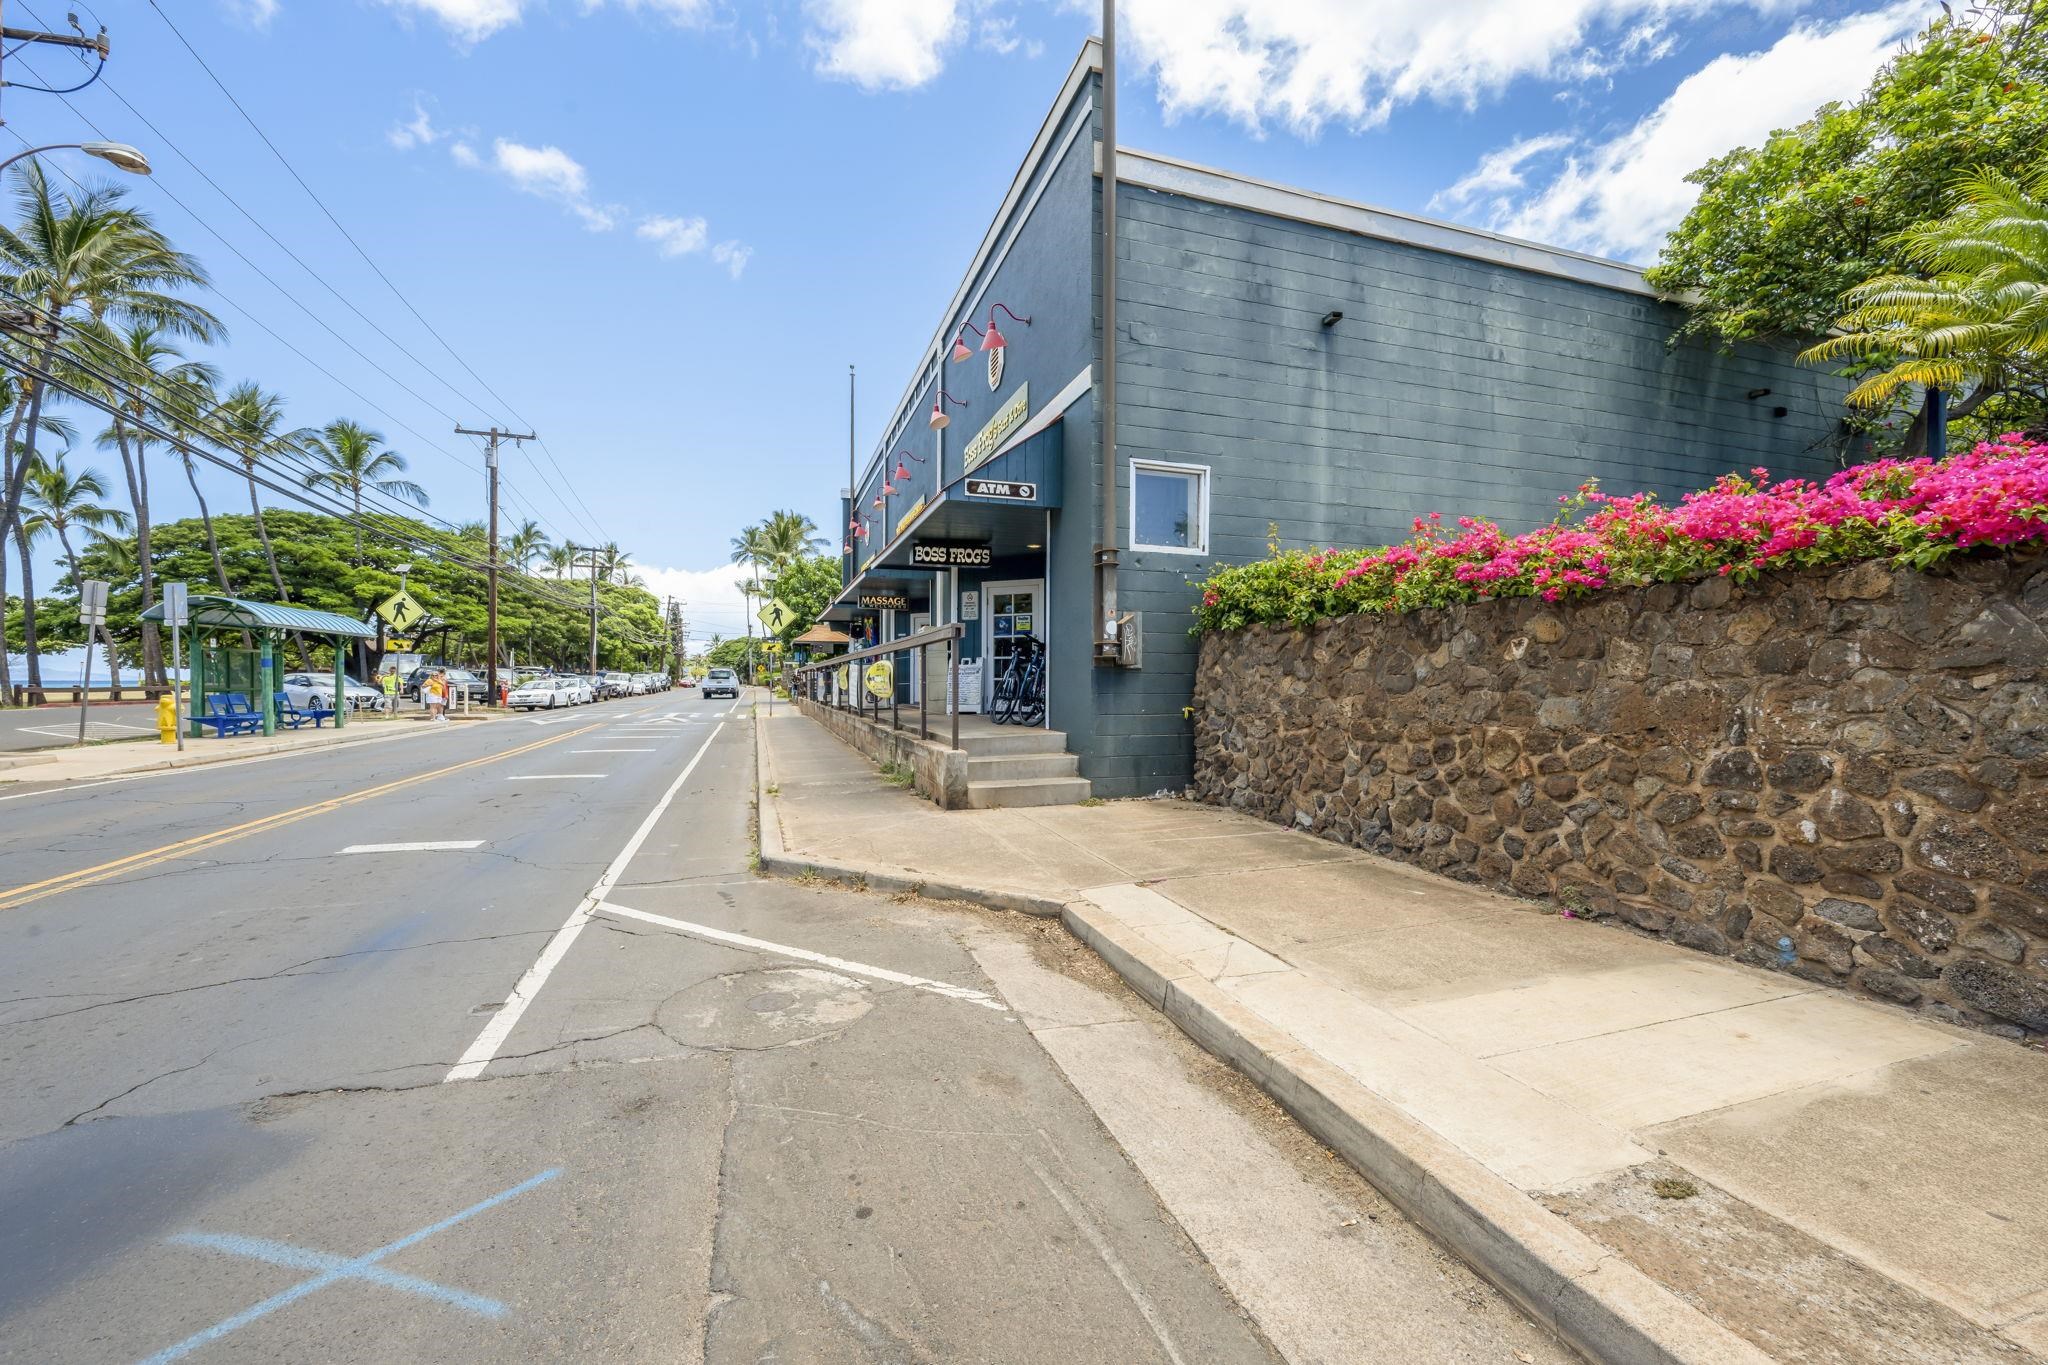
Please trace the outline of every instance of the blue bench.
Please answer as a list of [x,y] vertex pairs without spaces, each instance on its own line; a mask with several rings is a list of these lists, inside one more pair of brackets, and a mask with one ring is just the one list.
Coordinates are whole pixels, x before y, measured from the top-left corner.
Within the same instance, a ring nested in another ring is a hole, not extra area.
[[274,701],[279,723],[296,730],[310,721],[318,730],[326,719],[336,714],[334,709],[313,707],[297,708],[284,691],[274,693]]
[[213,730],[217,736],[258,732],[262,729],[262,716],[250,704],[244,693],[208,694],[205,698],[204,714],[193,716],[195,720]]

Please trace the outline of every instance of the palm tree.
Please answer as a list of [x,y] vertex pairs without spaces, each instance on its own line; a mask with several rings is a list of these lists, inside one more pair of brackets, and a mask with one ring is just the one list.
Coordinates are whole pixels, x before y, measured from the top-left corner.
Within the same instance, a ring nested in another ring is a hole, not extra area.
[[[87,188],[77,196],[53,194],[39,161],[31,158],[16,171],[18,224],[0,227],[0,282],[28,308],[36,369],[51,371],[61,330],[77,312],[112,326],[151,321],[171,334],[211,341],[223,334],[220,323],[207,309],[165,291],[207,284],[207,275],[193,258],[174,249],[145,212],[124,205],[126,189],[110,185]],[[49,385],[30,378],[0,446],[0,527],[14,525],[36,455],[40,420]],[[16,457],[16,439],[23,440],[22,456]]]
[[[1927,270],[1928,277],[1882,274],[1852,289],[1845,297],[1850,309],[1837,325],[1841,333],[1803,352],[1801,360],[1818,364],[1845,357],[1886,366],[1849,393],[1848,402],[1861,407],[1885,407],[1911,388],[1940,389],[1961,395],[1949,415],[1960,419],[2000,394],[2026,394],[2037,407],[2048,400],[2048,170],[2026,182],[1987,168],[1960,180],[1958,205],[1943,218],[1911,227],[1895,239],[1909,261]],[[1908,454],[1923,453],[1925,435],[1909,436]],[[1914,433],[1925,433],[1924,408]]]
[[[22,572],[22,611],[27,676],[26,681],[31,688],[41,688],[41,682],[33,576],[33,542],[48,528],[24,525],[26,519],[17,511],[14,527],[0,526],[0,605],[7,599],[5,545],[9,529],[16,536]],[[62,440],[67,451],[76,437],[72,427],[62,418],[46,415],[39,420],[43,431]],[[11,679],[4,648],[0,648],[0,706],[11,696]],[[0,379],[0,406],[12,406],[17,396],[11,379]],[[22,458],[22,452],[17,446],[15,458]]]
[[193,439],[210,420],[219,403],[215,390],[218,375],[209,367],[191,365],[191,374],[166,386],[171,397],[166,425],[176,438],[176,448],[199,510],[218,586],[223,595],[234,596],[235,590],[226,570],[207,502],[197,479]]
[[822,551],[827,543],[812,520],[807,516],[791,510],[779,510],[772,513],[760,529],[768,554],[768,559],[779,571],[805,555]]
[[[86,469],[72,476],[60,454],[38,459],[26,474],[24,504],[30,511],[29,519],[57,534],[75,591],[84,583],[69,530],[75,526],[95,533],[109,528],[124,529],[130,522],[128,514],[98,502],[109,495],[103,478],[97,471]],[[114,642],[105,624],[98,627],[117,686],[119,681]]]
[[284,431],[283,397],[265,391],[255,381],[245,381],[232,388],[218,406],[218,425],[226,435],[245,472],[254,522],[279,602],[290,600],[263,517],[255,474],[261,462],[295,453],[304,436]]
[[746,617],[749,676],[751,682],[752,664],[753,614],[752,599],[759,586],[758,581],[762,564],[771,558],[774,551],[765,524],[745,527],[740,535],[731,539],[731,563],[749,565],[752,570],[752,580],[741,584]]
[[629,566],[630,556],[622,550],[616,541],[608,541],[596,551],[599,576],[607,582],[619,582]]
[[505,557],[518,572],[527,573],[535,559],[547,555],[553,548],[549,537],[534,520],[528,519],[515,529],[505,544]]
[[354,515],[355,561],[363,563],[362,500],[364,487],[425,507],[429,496],[418,484],[396,476],[408,469],[405,457],[383,446],[383,436],[347,419],[338,419],[305,441],[304,449],[320,467],[304,477],[308,488],[326,487],[349,495]]
[[[214,381],[213,367],[184,360],[160,323],[144,319],[118,329],[94,322],[81,323],[78,330],[91,336],[95,365],[112,370],[113,381],[99,380],[86,384],[121,411],[99,438],[100,444],[117,446],[121,457],[135,525],[137,574],[144,611],[155,604],[154,571],[150,553],[150,520],[147,454],[159,440],[144,429],[152,408],[171,412],[193,383]],[[142,624],[142,658],[145,686],[165,682],[160,631],[154,620]]]
[[541,554],[542,563],[548,572],[558,579],[566,579],[573,573],[579,556],[575,550],[565,545],[553,545],[547,547]]

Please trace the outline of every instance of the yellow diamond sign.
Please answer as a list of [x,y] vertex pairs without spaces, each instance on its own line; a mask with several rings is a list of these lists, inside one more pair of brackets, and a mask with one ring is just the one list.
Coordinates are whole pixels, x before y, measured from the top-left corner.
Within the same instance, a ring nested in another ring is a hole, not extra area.
[[779,599],[771,599],[762,606],[757,615],[764,627],[771,633],[779,633],[796,619],[794,611]]
[[426,616],[425,610],[409,592],[402,589],[393,594],[377,607],[377,615],[384,620],[391,632],[404,633]]

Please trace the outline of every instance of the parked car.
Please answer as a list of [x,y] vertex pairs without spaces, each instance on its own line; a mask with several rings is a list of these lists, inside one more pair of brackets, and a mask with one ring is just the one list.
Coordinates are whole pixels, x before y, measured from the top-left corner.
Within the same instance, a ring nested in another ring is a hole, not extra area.
[[616,671],[605,671],[599,675],[597,682],[598,692],[601,700],[630,695],[630,687],[628,677],[625,673]]
[[[334,679],[331,673],[294,673],[285,675],[283,689],[292,705],[299,708],[325,709],[329,707],[334,693]],[[351,711],[380,711],[386,700],[381,690],[367,686],[352,677],[344,677],[344,696]]]
[[588,704],[596,699],[595,685],[589,676],[578,674],[565,674],[558,676],[572,694],[574,704]]
[[[464,669],[450,667],[446,669],[450,703],[457,703],[466,694],[472,703],[484,703],[489,695],[485,683],[481,677]],[[422,684],[441,666],[426,665],[415,669],[404,681],[403,694],[407,699],[420,700]]]
[[740,695],[740,681],[735,671],[728,668],[713,668],[708,671],[703,680],[701,695],[707,699],[716,696],[727,696],[737,700]]
[[547,709],[577,705],[578,693],[569,679],[544,674],[521,684],[509,694],[507,706],[520,710]]

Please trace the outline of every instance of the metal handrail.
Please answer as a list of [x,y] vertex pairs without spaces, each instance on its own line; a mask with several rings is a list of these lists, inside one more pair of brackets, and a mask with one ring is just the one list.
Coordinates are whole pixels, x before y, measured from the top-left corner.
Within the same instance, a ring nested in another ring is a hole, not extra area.
[[793,667],[793,671],[799,673],[836,667],[964,637],[965,624],[956,622],[931,627],[887,644],[837,655]]
[[[842,697],[837,670],[870,660],[917,651],[920,662],[918,677],[926,673],[922,663],[925,648],[943,643],[947,649],[948,699],[951,718],[951,749],[959,749],[960,644],[965,634],[965,625],[957,622],[931,627],[891,642],[789,668],[788,676],[793,684],[799,674],[817,674],[816,689],[830,689],[830,698],[813,697],[813,701],[859,711],[865,704],[859,691],[851,688],[853,705],[846,705],[847,699]],[[928,707],[920,694],[918,704],[920,737],[930,739]],[[892,686],[890,699],[891,729],[900,729],[900,709]],[[880,700],[874,700],[874,721],[880,723]]]

